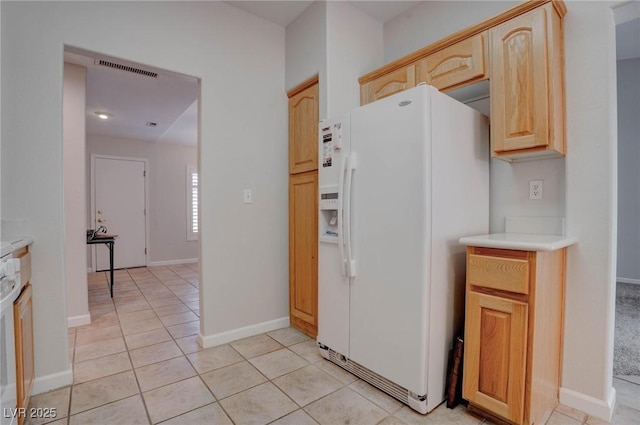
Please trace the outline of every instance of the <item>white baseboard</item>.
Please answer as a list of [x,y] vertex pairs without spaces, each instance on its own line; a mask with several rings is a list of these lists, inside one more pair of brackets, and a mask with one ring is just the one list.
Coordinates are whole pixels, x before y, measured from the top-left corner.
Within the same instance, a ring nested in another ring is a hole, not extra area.
[[618,282],[635,284],[639,284],[640,286],[640,279],[634,279],[621,277],[617,277],[616,280]]
[[71,385],[73,382],[73,370],[70,363],[68,369],[64,371],[40,377],[35,378],[32,389],[32,395],[36,395]]
[[162,261],[157,261],[149,262],[147,267],[162,266],[174,265],[185,264],[196,263],[198,262],[198,258],[191,258],[189,259],[172,260]]
[[565,388],[561,387],[559,393],[559,402],[564,405],[568,406],[586,413],[589,415],[609,422],[612,418],[616,400],[616,393],[615,388],[611,388],[608,400],[602,400]]
[[93,268],[91,267],[87,267],[86,271],[88,272],[86,273],[90,273],[94,272]]
[[236,340],[253,336],[278,329],[288,327],[290,323],[289,316],[277,319],[252,325],[215,334],[205,336],[198,332],[198,344],[205,348],[209,348],[221,345]]
[[67,320],[68,324],[68,328],[69,328],[88,325],[91,323],[91,317],[90,313],[87,313],[87,314],[75,316],[68,317]]

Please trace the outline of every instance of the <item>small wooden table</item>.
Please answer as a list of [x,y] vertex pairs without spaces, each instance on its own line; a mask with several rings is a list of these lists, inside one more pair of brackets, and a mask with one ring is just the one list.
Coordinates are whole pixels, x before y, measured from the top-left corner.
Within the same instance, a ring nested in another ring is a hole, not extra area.
[[119,235],[96,234],[94,238],[86,240],[88,245],[97,244],[105,244],[109,250],[110,272],[110,280],[109,285],[111,299],[113,297],[114,273],[114,248],[115,240]]

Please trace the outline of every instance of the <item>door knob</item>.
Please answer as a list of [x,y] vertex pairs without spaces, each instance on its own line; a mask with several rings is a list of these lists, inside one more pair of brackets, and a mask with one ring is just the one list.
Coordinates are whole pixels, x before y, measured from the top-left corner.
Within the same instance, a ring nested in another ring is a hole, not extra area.
[[101,223],[106,222],[106,220],[101,218],[100,217],[97,221],[99,222],[97,223]]

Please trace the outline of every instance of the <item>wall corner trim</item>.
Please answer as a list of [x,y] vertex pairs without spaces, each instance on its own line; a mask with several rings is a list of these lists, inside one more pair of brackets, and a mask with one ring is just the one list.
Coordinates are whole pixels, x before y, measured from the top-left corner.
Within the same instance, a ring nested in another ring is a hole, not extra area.
[[39,377],[34,380],[32,391],[32,395],[38,395],[53,390],[69,386],[73,383],[73,371],[72,366],[70,363],[67,370]]
[[616,400],[616,390],[612,387],[610,390],[608,400],[601,400],[579,392],[562,387],[561,386],[559,394],[559,403],[568,406],[586,413],[589,415],[609,422],[612,418]]
[[288,327],[290,323],[289,316],[263,322],[211,335],[206,335],[198,334],[198,342],[202,347],[204,349],[221,345],[232,341],[257,335],[266,332]]
[[70,328],[82,326],[91,324],[91,317],[90,313],[87,313],[87,314],[75,316],[71,316],[67,318],[67,324],[68,328]]

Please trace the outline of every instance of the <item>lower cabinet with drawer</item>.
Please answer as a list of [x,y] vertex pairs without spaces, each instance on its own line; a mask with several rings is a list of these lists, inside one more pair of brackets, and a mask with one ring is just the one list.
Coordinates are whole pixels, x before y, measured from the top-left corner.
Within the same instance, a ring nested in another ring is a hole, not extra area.
[[466,303],[463,397],[469,401],[471,407],[478,409],[503,422],[528,425],[544,423],[558,403],[558,398],[562,345],[564,292],[565,248],[552,251],[524,251],[468,246],[467,253]]
[[[14,304],[14,325],[15,329],[16,365],[17,370],[16,377],[18,402],[17,407],[20,408],[28,409],[31,392],[35,375],[34,354],[33,319],[32,288],[29,282],[22,291],[20,295]],[[18,425],[24,424],[24,415],[18,416]]]
[[[13,252],[13,258],[20,258],[20,274],[22,290],[13,307],[15,343],[17,409],[28,409],[32,389],[35,376],[34,349],[33,320],[32,286],[30,282],[31,274],[31,258],[30,247],[26,246]],[[25,421],[25,414],[20,414],[17,419],[17,425],[23,425]]]

